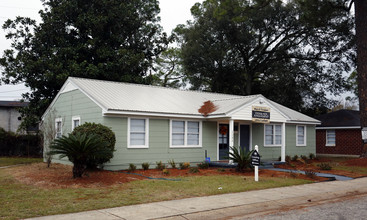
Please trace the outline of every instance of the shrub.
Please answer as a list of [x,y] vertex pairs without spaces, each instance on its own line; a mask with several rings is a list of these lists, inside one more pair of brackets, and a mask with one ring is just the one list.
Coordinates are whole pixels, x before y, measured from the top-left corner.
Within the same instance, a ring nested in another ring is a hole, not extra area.
[[171,172],[167,169],[163,169],[162,172],[164,175],[169,175],[170,173]]
[[304,171],[306,176],[312,179],[314,179],[316,176],[315,172],[311,170],[306,170]]
[[309,159],[311,159],[311,160],[316,158],[315,154],[311,153],[309,155]]
[[156,164],[156,169],[162,170],[166,168],[166,165],[161,162],[163,161],[157,161]]
[[182,161],[179,165],[180,169],[186,169],[190,167],[190,163],[189,162],[185,162],[183,163]]
[[142,166],[143,170],[148,170],[150,165],[148,164],[150,163],[144,162],[146,163],[142,163]]
[[292,158],[292,161],[297,161],[298,159],[298,155],[294,155]]
[[110,151],[111,152],[109,157],[101,158],[92,158],[94,157],[89,158],[88,162],[87,164],[88,168],[95,168],[99,165],[101,165],[107,162],[113,157],[113,153],[115,150],[115,144],[116,140],[114,132],[109,128],[101,124],[91,123],[87,122],[75,128],[71,134],[76,135],[77,133],[89,135],[95,135],[99,138],[105,142],[107,142],[107,145],[105,145],[106,149]]
[[303,155],[300,156],[302,160],[306,161],[308,159],[307,156]]
[[99,161],[107,161],[111,158],[113,153],[107,146],[109,143],[105,141],[96,135],[89,135],[77,133],[75,134],[69,134],[69,136],[63,136],[54,140],[50,146],[50,155],[59,155],[59,159],[66,157],[73,163],[73,178],[82,177],[87,167],[87,163],[92,160]]
[[169,163],[171,167],[175,169],[176,168],[176,164],[174,160],[172,159],[168,161],[168,165]]
[[197,165],[199,167],[197,168],[204,169],[208,169],[209,167],[209,163],[206,162],[202,162]]
[[197,167],[193,167],[189,169],[189,173],[196,173],[200,172],[198,168]]
[[233,162],[237,163],[237,170],[241,172],[242,172],[247,168],[251,167],[251,155],[253,151],[249,151],[247,152],[244,150],[242,150],[238,147],[230,147],[231,149],[229,152],[229,159],[232,159],[233,161]]
[[130,172],[134,172],[136,170],[136,166],[134,164],[130,163],[129,166],[128,171]]
[[291,160],[291,157],[288,155],[286,155],[285,160],[286,163],[289,164],[290,164]]
[[332,168],[332,166],[328,163],[321,163],[317,165],[321,170],[331,170]]
[[227,170],[224,168],[218,168],[217,171],[220,172],[225,172]]

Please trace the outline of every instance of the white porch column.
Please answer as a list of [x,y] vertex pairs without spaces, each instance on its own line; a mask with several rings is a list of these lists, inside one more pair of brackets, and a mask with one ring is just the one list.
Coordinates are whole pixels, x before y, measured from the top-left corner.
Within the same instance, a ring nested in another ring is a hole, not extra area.
[[[234,120],[232,119],[230,119],[229,124],[229,145],[230,149],[229,147],[229,152],[233,153],[232,149],[230,148],[234,146]],[[229,163],[232,164],[233,162],[233,160],[229,160]]]
[[281,162],[285,162],[285,149],[286,143],[285,145],[286,139],[285,134],[286,136],[285,127],[285,123],[283,123],[282,126],[282,138],[281,153]]

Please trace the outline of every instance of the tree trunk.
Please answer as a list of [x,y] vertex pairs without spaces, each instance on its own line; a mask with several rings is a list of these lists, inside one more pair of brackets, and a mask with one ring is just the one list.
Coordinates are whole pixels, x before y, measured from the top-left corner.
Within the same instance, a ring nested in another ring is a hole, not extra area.
[[81,178],[86,168],[86,166],[82,163],[75,163],[74,161],[73,172],[73,178]]
[[[355,22],[356,26],[357,48],[357,62],[358,84],[359,101],[360,111],[360,119],[361,127],[367,127],[367,27],[367,0],[354,0],[355,8]],[[362,156],[367,156],[367,144],[364,144]]]

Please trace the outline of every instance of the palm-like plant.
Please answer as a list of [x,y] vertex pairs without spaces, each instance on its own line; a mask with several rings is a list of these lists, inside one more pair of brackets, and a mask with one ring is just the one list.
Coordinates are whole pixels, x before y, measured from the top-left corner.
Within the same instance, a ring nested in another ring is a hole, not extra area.
[[112,158],[114,152],[106,147],[109,143],[102,140],[99,136],[95,135],[89,135],[78,133],[74,134],[69,134],[69,136],[63,136],[53,141],[50,147],[50,155],[59,155],[59,159],[66,157],[73,163],[73,178],[81,177],[85,171],[88,160],[92,159]]
[[246,152],[245,150],[241,150],[241,148],[239,147],[230,147],[231,149],[229,152],[229,159],[233,160],[233,162],[237,163],[237,170],[241,172],[243,172],[246,168],[250,168],[251,166],[251,156],[253,151],[250,151]]

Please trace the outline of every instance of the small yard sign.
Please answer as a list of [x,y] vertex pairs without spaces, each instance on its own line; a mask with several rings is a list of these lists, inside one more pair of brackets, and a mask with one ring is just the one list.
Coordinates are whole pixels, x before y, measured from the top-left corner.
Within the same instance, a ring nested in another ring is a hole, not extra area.
[[253,166],[259,166],[260,164],[260,156],[257,150],[254,150],[254,151],[251,156],[251,162]]
[[252,154],[251,157],[251,162],[252,164],[255,168],[255,181],[258,181],[259,177],[258,179],[258,167],[260,164],[260,156],[258,152],[258,145],[255,145],[255,149]]
[[262,123],[270,123],[270,108],[266,107],[258,106],[252,106],[252,120],[253,122]]

